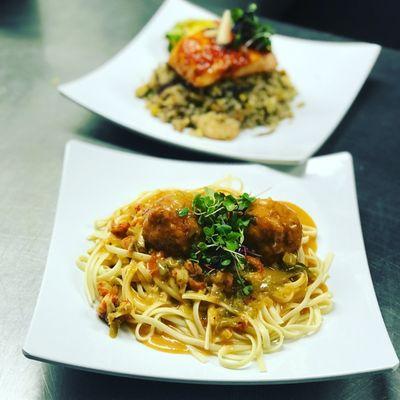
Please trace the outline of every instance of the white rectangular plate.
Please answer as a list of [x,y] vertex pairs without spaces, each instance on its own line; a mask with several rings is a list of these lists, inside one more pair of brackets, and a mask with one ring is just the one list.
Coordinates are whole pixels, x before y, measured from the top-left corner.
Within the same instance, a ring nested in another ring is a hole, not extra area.
[[[351,156],[347,152],[311,159],[304,168],[295,167],[292,176],[261,165],[221,164],[210,164],[160,159],[137,155],[72,141],[67,146],[55,224],[42,285],[28,335],[23,350],[27,357],[68,366],[108,373],[147,378],[212,383],[274,383],[319,380],[396,368],[398,361],[384,325],[373,289],[363,243],[358,211]],[[220,366],[216,358],[211,357],[208,364],[201,364],[191,356],[162,353],[139,344],[130,333],[122,332],[115,340],[108,337],[108,329],[88,304],[84,294],[83,274],[75,265],[76,258],[88,248],[87,236],[91,233],[94,220],[108,215],[118,207],[132,200],[143,190],[172,187],[193,188],[209,184],[229,174],[242,178],[246,190],[254,194],[269,188],[268,195],[274,198],[291,201],[301,206],[313,216],[319,228],[319,254],[324,257],[329,250],[336,253],[328,283],[334,297],[334,310],[325,316],[321,330],[313,335],[284,345],[282,351],[264,356],[268,372],[259,372],[255,363],[242,370],[228,370]]]
[[[266,132],[267,128],[261,127],[244,131],[233,141],[220,141],[183,134],[175,131],[171,125],[153,117],[145,107],[145,101],[134,96],[135,89],[146,82],[155,68],[168,60],[167,43],[164,35],[175,23],[187,18],[216,18],[212,13],[182,0],[166,0],[145,27],[122,51],[103,65],[87,75],[75,81],[59,86],[59,91],[82,106],[116,123],[151,137],[176,145],[218,155],[260,162],[287,164],[301,163],[312,155],[332,133],[349,108],[367,77],[380,51],[380,46],[366,43],[344,43],[304,40],[277,35],[273,35],[273,50],[276,54],[279,62],[279,67],[287,70],[300,94],[293,103],[295,117],[291,120],[283,121],[272,135],[258,136],[259,132]],[[303,101],[305,105],[302,109],[295,106]]]

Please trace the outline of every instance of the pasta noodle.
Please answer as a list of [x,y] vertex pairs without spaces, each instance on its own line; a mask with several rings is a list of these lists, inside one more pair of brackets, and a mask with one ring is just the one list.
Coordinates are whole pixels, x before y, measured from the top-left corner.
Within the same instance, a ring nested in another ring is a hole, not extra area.
[[[289,272],[267,267],[261,272],[269,278],[265,291],[262,283],[248,296],[218,292],[215,284],[195,291],[188,283],[187,260],[177,257],[168,257],[159,252],[148,251],[143,236],[143,222],[149,209],[158,199],[174,190],[143,193],[133,202],[120,208],[107,218],[96,222],[94,232],[89,238],[94,244],[87,254],[78,257],[77,264],[84,274],[85,291],[90,303],[97,306],[97,313],[109,324],[111,337],[116,335],[121,324],[130,327],[137,340],[150,346],[169,351],[189,353],[201,362],[206,362],[209,355],[216,355],[222,367],[240,369],[255,360],[261,372],[265,370],[263,355],[281,349],[285,339],[297,339],[318,331],[322,323],[322,316],[332,309],[331,294],[327,288],[326,283],[333,256],[329,253],[323,261],[316,255],[316,244],[317,228],[312,225],[302,224],[301,245],[293,255],[302,268]],[[232,179],[211,185],[212,190],[239,196],[243,190],[241,182]],[[120,235],[115,229],[118,224],[119,228],[128,226],[129,234]],[[203,193],[204,189],[184,192],[193,195]],[[231,189],[235,184],[239,190]]]

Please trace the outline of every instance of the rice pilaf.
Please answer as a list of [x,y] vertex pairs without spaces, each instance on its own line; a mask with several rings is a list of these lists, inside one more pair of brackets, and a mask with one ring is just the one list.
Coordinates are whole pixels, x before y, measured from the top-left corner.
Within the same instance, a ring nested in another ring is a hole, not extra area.
[[277,70],[267,73],[260,73],[237,78],[230,78],[224,79],[210,86],[202,88],[195,88],[186,82],[167,64],[162,64],[153,73],[148,83],[136,89],[136,96],[146,99],[146,105],[152,115],[166,122],[171,123],[176,130],[181,131],[189,127],[191,134],[222,140],[230,140],[236,137],[241,129],[252,128],[258,126],[266,126],[272,131],[283,119],[293,117],[291,102],[297,93],[290,79],[284,70]]

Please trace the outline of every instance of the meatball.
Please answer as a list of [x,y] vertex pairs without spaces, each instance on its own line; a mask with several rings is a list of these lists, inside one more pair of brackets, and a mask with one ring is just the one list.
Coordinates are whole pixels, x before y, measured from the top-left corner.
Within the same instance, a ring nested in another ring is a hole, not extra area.
[[294,252],[300,248],[302,236],[302,226],[296,213],[286,205],[278,201],[274,201],[270,199],[258,199],[250,205],[246,213],[252,218],[246,233],[245,241],[247,246],[261,255],[264,262],[270,264],[279,260],[285,252]]
[[200,235],[200,228],[195,217],[190,212],[185,216],[179,216],[178,212],[183,209],[190,206],[191,202],[184,192],[174,192],[163,197],[148,210],[145,217],[143,225],[143,235],[145,242],[147,248],[162,251],[168,256],[182,257],[187,256],[190,252],[191,247],[194,242]]

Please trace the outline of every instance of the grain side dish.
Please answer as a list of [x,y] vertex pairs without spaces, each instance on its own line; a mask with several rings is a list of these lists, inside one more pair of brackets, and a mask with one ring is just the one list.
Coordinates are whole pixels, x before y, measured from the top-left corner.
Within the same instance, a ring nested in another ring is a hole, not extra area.
[[169,43],[170,57],[167,63],[159,65],[147,83],[137,88],[136,96],[145,99],[147,107],[153,116],[172,124],[177,131],[182,131],[189,127],[190,134],[221,140],[233,140],[243,129],[264,126],[271,131],[284,119],[293,117],[291,102],[297,94],[296,90],[286,72],[277,68],[277,61],[271,50],[270,38],[272,31],[268,25],[261,23],[255,13],[256,7],[253,3],[246,11],[239,9],[226,10],[220,21],[204,20],[186,20],[175,25],[166,35]]

